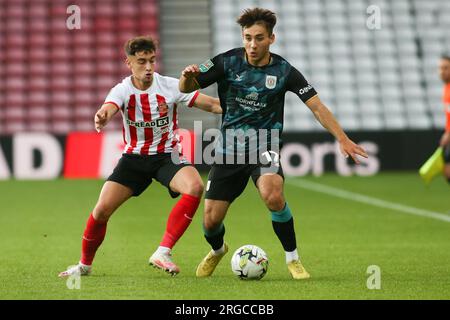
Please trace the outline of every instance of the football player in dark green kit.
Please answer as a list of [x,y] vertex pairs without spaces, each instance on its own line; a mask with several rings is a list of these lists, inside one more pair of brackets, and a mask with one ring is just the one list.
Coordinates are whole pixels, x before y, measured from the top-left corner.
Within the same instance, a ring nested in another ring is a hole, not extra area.
[[[228,161],[218,161],[214,163],[209,174],[206,190],[203,226],[205,237],[212,249],[199,265],[196,272],[197,277],[206,277],[211,275],[222,258],[229,249],[224,240],[225,228],[223,222],[229,206],[244,190],[251,176],[264,203],[271,212],[273,228],[285,251],[287,267],[294,279],[306,279],[310,276],[303,266],[298,253],[292,214],[283,194],[284,177],[279,160],[279,139],[283,126],[284,100],[286,90],[295,93],[311,110],[317,119],[338,141],[342,154],[346,157],[351,156],[355,162],[359,163],[357,155],[367,157],[366,152],[348,138],[330,111],[320,100],[315,90],[305,79],[302,74],[283,58],[270,52],[270,46],[275,40],[273,29],[276,23],[276,16],[269,9],[256,8],[245,10],[237,20],[242,28],[243,48],[236,48],[218,55],[199,66],[195,65],[187,66],[183,71],[179,81],[180,91],[186,93],[218,83],[218,92],[223,111],[221,128],[222,136],[216,149],[216,156],[222,154]],[[236,162],[235,158],[244,153],[246,163]],[[239,138],[243,131],[248,139],[243,142]],[[255,153],[258,157],[256,162],[250,161]],[[257,140],[256,147],[249,142]]]

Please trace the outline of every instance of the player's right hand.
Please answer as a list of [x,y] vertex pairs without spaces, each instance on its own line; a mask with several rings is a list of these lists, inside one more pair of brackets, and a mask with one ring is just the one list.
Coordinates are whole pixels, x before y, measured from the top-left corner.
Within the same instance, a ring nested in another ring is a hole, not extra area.
[[197,77],[200,73],[200,70],[198,65],[193,64],[186,67],[182,72],[182,76],[183,76],[186,78],[193,78]]
[[97,132],[100,132],[102,128],[106,125],[107,121],[107,114],[105,110],[100,109],[100,110],[97,111],[94,118],[95,128]]
[[360,164],[360,162],[357,156],[358,155],[368,159],[368,155],[366,151],[360,146],[355,143],[351,140],[347,138],[346,138],[339,142],[341,152],[347,159],[350,155],[356,164]]

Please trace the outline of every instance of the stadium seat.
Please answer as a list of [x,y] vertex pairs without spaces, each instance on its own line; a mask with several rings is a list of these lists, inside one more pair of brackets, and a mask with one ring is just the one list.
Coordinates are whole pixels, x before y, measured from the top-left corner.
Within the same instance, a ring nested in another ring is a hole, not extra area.
[[386,114],[384,121],[385,121],[387,129],[396,130],[406,129],[408,125],[406,120],[403,114],[394,114],[388,115]]
[[356,103],[352,100],[344,101],[346,100],[338,102],[337,104],[337,108],[338,108],[336,113],[340,116],[341,115],[357,115],[358,113],[359,108]]
[[419,129],[426,129],[432,126],[431,119],[424,113],[411,113],[413,114],[408,114],[407,118],[409,127]]
[[338,116],[338,120],[345,131],[346,130],[357,130],[361,129],[361,122],[359,118],[355,114],[351,114],[349,115],[340,115]]
[[12,119],[8,119],[10,120],[4,122],[3,130],[5,134],[12,134],[20,132],[26,131],[26,126],[24,121],[19,119],[20,120]]
[[363,113],[361,121],[362,127],[366,129],[367,130],[379,130],[383,129],[384,125],[383,120],[380,115],[370,114],[364,115]]
[[27,130],[27,131],[40,132],[47,132],[51,130],[50,124],[46,121],[34,121],[32,120],[29,124]]
[[[278,38],[291,39],[292,41],[283,46],[285,57],[303,73],[317,89],[321,89],[328,100],[336,104],[335,110],[347,128],[387,129],[422,128],[426,125],[435,126],[437,122],[431,119],[429,114],[423,112],[439,104],[442,87],[436,72],[440,53],[447,47],[450,52],[450,39],[448,35],[450,4],[444,0],[427,1],[417,0],[376,1],[350,0],[318,1],[296,0],[277,3],[277,11],[280,17],[276,31]],[[231,47],[239,44],[236,38],[235,25],[231,23],[238,14],[239,1],[227,1],[213,0],[212,14],[224,23],[216,27],[214,47],[215,52],[224,51]],[[366,26],[368,4],[378,5],[382,10],[382,30],[369,30]],[[417,115],[419,112],[426,120],[416,120],[417,116],[406,118],[404,115],[408,108]],[[298,112],[292,112],[290,116],[297,117],[297,122],[306,122]],[[377,114],[374,118],[357,118],[362,114]],[[286,99],[286,110],[291,110],[292,99]],[[288,128],[296,128],[291,123]],[[231,41],[224,42],[229,36]]]
[[[0,126],[0,134],[17,130],[48,130],[64,134],[75,128],[76,114],[87,112],[91,122],[93,105],[97,108],[113,85],[121,81],[128,71],[123,65],[123,46],[125,38],[139,34],[154,34],[159,39],[159,5],[158,1],[138,0],[109,0],[95,2],[88,0],[80,0],[75,3],[82,8],[82,30],[69,32],[66,25],[67,5],[50,0],[4,0],[0,6],[0,83],[0,103],[11,103],[7,110],[2,107],[2,122]],[[17,91],[29,90],[28,95],[18,96]],[[29,124],[25,123],[27,113],[33,121]],[[8,126],[4,125],[3,119],[7,122],[13,121]],[[89,128],[79,124],[77,128]],[[88,109],[83,109],[89,100]],[[11,75],[5,79],[5,74]],[[79,112],[77,104],[81,105]]]

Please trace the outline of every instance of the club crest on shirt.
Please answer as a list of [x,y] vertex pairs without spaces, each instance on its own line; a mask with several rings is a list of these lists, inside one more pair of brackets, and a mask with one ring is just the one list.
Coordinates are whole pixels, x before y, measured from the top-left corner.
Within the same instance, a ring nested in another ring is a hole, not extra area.
[[266,77],[266,81],[265,86],[269,89],[274,89],[276,86],[277,81],[277,77],[275,76],[267,75]]
[[161,113],[167,113],[168,111],[168,105],[164,102],[159,102],[157,108],[157,110]]

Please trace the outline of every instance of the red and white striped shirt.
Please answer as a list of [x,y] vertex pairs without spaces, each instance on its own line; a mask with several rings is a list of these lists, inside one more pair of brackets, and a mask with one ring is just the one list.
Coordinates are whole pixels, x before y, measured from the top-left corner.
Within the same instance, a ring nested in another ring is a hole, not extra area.
[[181,93],[178,88],[178,79],[162,76],[155,72],[153,75],[153,81],[151,86],[147,90],[143,91],[136,88],[131,81],[131,76],[127,77],[110,91],[104,103],[111,103],[115,105],[120,109],[123,119],[123,135],[125,146],[124,153],[132,154],[151,155],[162,153],[171,153],[174,148],[179,148],[179,142],[175,131],[178,125],[177,112],[177,106],[182,105],[192,107],[200,91],[198,91],[188,94]]

